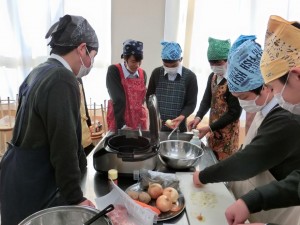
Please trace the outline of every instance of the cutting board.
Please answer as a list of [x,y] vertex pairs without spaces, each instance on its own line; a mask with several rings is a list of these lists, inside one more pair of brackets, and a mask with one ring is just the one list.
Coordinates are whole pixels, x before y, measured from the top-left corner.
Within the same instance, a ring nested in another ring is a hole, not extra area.
[[226,225],[228,224],[226,220],[225,213],[226,208],[230,205],[236,201],[233,196],[226,187],[223,183],[207,184],[200,188],[194,186],[193,181],[193,173],[187,172],[177,172],[176,175],[180,182],[180,189],[184,196],[186,204],[186,211],[190,225],[198,225],[196,224],[205,225]]

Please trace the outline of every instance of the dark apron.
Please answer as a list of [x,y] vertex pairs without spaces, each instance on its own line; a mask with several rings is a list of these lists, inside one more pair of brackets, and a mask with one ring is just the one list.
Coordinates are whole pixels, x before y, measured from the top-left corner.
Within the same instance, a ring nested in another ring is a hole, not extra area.
[[[156,89],[156,97],[157,95],[158,106],[162,122],[162,126],[161,131],[171,131],[171,129],[164,125],[167,119],[172,119],[170,120],[177,118],[180,114],[184,106],[184,101],[186,92],[185,87],[185,78],[184,69],[182,75],[179,80],[177,78],[173,81],[169,81],[167,77],[165,77],[163,69],[161,67],[158,85]],[[184,133],[187,129],[185,124],[186,118],[179,124],[179,130]],[[177,76],[181,76],[178,73]]]
[[27,83],[27,78],[20,87],[19,93],[22,99],[21,105],[19,106],[18,115],[20,118],[15,128],[17,131],[13,134],[16,134],[9,146],[1,162],[0,179],[1,218],[1,225],[16,225],[28,216],[36,212],[49,206],[51,201],[58,191],[55,180],[54,169],[50,162],[50,152],[48,147],[31,149],[26,149],[15,145],[18,141],[23,123],[23,120],[29,94],[35,84],[43,78],[46,71],[54,67],[57,67],[57,65],[46,64],[37,74],[29,85]]

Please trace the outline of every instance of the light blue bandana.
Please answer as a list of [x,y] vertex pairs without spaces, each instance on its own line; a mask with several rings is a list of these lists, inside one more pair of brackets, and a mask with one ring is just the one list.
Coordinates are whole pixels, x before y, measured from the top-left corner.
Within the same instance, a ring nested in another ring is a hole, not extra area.
[[181,56],[182,50],[179,44],[175,42],[170,42],[162,41],[161,44],[163,46],[161,54],[161,58],[165,60],[177,60],[181,59]]
[[227,72],[226,76],[227,76],[228,85],[230,92],[244,92],[248,91],[253,90],[263,85],[264,83],[260,69],[260,62],[262,54],[262,50],[260,46],[254,41],[250,39],[245,41],[239,46],[231,52],[228,58]]

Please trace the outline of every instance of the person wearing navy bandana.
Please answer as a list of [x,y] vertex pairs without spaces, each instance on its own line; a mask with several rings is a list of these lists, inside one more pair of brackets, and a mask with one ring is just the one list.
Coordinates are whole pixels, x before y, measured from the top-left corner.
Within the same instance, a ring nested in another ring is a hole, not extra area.
[[[179,44],[175,42],[171,42],[161,41],[162,49],[161,56],[163,65],[154,69],[151,75],[146,96],[148,100],[150,95],[155,94],[157,98],[160,115],[162,122],[161,131],[170,131],[178,126],[181,133],[187,131],[186,124],[186,120],[189,115],[193,113],[197,103],[198,88],[196,75],[190,70],[181,64],[182,58],[182,50]],[[171,120],[171,124],[166,123],[167,120]]]
[[13,135],[6,152],[1,161],[0,185],[1,225],[16,225],[31,214],[43,209],[60,205],[81,205],[94,207],[93,203],[84,197],[81,188],[81,179],[86,169],[87,161],[81,143],[80,96],[78,83],[76,76],[80,77],[88,74],[93,64],[93,60],[98,51],[98,39],[94,30],[84,17],[71,15],[64,15],[49,30],[45,38],[51,38],[49,44],[51,48],[50,56],[47,61],[35,67],[25,79],[19,90],[19,103]]
[[122,63],[113,64],[108,67],[106,79],[106,86],[111,99],[108,102],[108,108],[107,117],[108,129],[115,132],[119,129],[135,129],[148,130],[148,111],[144,105],[146,90],[146,86],[147,76],[145,71],[140,67],[143,59],[143,43],[139,41],[128,39],[123,44],[123,52],[121,56],[124,59]]

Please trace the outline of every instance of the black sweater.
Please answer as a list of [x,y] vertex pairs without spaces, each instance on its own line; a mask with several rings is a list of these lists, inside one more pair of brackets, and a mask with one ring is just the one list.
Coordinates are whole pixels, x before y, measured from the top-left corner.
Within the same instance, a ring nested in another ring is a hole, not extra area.
[[299,136],[300,132],[300,115],[295,115],[279,107],[276,108],[271,110],[265,118],[258,129],[257,134],[249,144],[243,149],[222,161],[201,171],[199,177],[201,182],[205,184],[208,183],[232,181],[240,181],[248,179],[264,171],[269,170],[276,180],[281,180],[287,177],[291,172],[300,168],[300,153],[299,148],[300,144],[300,140]]
[[[50,150],[50,160],[55,172],[55,180],[61,194],[68,204],[77,204],[84,200],[83,194],[80,187],[82,174],[80,168],[80,162],[86,167],[86,159],[84,155],[78,160],[78,152],[81,147],[81,132],[79,135],[78,131],[81,131],[80,112],[80,95],[78,83],[73,73],[64,67],[59,61],[51,58],[47,60],[52,64],[57,64],[58,66],[47,71],[43,79],[34,86],[29,96],[27,108],[25,112],[24,121],[20,136],[16,145],[24,148],[35,149],[47,146]],[[19,119],[17,114],[16,124],[14,131],[13,138],[15,138]]]

